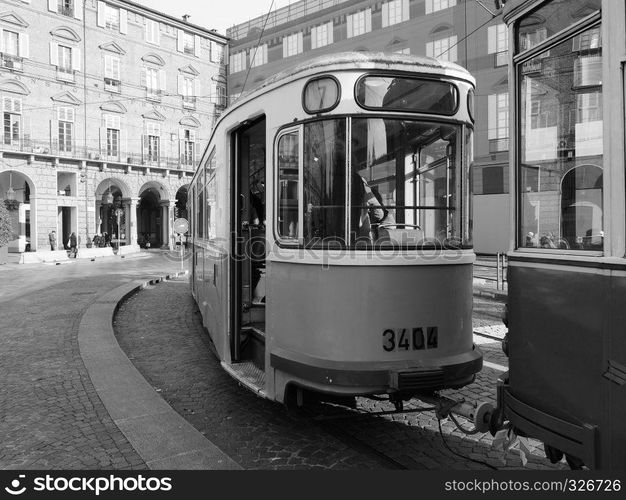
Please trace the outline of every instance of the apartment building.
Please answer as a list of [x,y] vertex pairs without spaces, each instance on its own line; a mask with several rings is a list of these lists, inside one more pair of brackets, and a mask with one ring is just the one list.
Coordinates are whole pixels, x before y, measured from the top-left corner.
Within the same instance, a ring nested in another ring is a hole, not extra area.
[[60,249],[73,231],[78,234],[84,245],[94,234],[106,232],[121,245],[171,246],[173,217],[186,214],[186,187],[216,119],[226,105],[225,49],[227,38],[213,31],[126,0],[2,0],[0,7],[0,97],[2,109],[3,131],[0,143],[0,195],[14,218],[14,239],[9,250],[16,252],[49,250],[48,233],[56,231]]
[[508,250],[509,218],[508,181],[508,91],[507,62],[508,40],[505,26],[492,1],[460,0],[301,0],[257,18],[234,26],[226,32],[229,38],[228,91],[231,100],[259,85],[266,78],[312,57],[346,51],[397,52],[439,58],[454,62],[468,69],[477,78],[475,140],[475,162],[473,170],[474,212],[474,244],[477,252],[488,253],[502,252]]

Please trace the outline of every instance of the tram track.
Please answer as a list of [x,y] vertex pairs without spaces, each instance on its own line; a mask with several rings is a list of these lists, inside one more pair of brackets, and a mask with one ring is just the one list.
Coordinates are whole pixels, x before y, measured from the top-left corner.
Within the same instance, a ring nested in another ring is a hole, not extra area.
[[[362,453],[375,458],[379,462],[387,469],[392,470],[420,470],[416,468],[411,467],[364,441],[356,437],[342,428],[337,422],[357,418],[366,418],[376,416],[378,413],[368,412],[361,412],[352,414],[331,416],[316,414],[312,408],[308,407],[303,407],[298,410],[311,420],[316,426],[351,448]],[[389,412],[380,412],[386,414],[397,414],[403,412],[391,411]]]

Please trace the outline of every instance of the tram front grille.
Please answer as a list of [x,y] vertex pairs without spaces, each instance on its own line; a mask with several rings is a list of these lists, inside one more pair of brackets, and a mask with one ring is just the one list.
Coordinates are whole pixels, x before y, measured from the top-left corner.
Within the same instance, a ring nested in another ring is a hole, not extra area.
[[442,369],[429,369],[431,370],[426,370],[399,372],[392,374],[392,387],[402,391],[422,390],[440,387],[444,385],[444,373]]

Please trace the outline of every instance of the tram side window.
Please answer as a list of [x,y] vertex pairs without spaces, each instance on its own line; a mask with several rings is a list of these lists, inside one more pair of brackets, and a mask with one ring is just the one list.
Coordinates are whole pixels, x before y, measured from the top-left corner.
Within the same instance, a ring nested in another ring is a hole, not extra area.
[[216,170],[216,161],[215,148],[211,154],[205,166],[206,190],[206,235],[208,239],[216,239],[216,219],[217,197]]
[[[545,51],[533,59],[519,64],[517,68],[520,84],[520,130],[521,160],[518,170],[518,193],[521,209],[518,224],[518,246],[530,248],[601,251],[604,243],[603,218],[603,127],[602,104],[602,42],[600,36],[600,28],[596,25],[551,48],[546,58]],[[562,10],[571,12],[570,8]]]
[[305,125],[304,132],[303,182],[304,196],[303,204],[304,212],[304,244],[334,248],[345,244],[346,227],[345,222],[346,186],[346,125],[345,119],[337,119],[312,122]]
[[277,230],[278,236],[283,240],[287,242],[298,242],[298,217],[299,211],[298,200],[299,157],[299,133],[297,130],[292,132],[287,133],[280,137],[278,144],[278,207]]
[[204,238],[204,206],[205,190],[203,189],[201,184],[198,184],[197,195],[195,206],[196,210],[196,233],[198,238]]

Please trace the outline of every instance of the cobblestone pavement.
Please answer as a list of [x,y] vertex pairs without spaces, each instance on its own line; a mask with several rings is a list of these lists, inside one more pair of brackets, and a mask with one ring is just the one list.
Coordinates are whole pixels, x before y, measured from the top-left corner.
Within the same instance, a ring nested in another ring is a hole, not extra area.
[[[330,425],[314,421],[309,413],[286,410],[283,406],[258,398],[231,379],[210,352],[210,341],[202,326],[199,313],[189,293],[187,281],[183,279],[163,283],[137,293],[120,308],[114,324],[119,343],[137,368],[173,408],[244,468],[274,469],[291,468],[379,468],[391,466],[371,449],[410,469],[486,469],[485,462],[496,468],[524,469],[517,451],[506,454],[491,449],[492,438],[488,433],[465,437],[449,420],[442,423],[444,444],[434,412],[396,414],[389,416],[362,415],[357,418],[339,418],[349,415],[349,409],[317,405],[313,411],[334,415]],[[478,376],[476,382],[458,391],[447,391],[447,395],[495,403],[495,383],[501,371],[486,367]],[[496,300],[477,298],[475,327],[500,324],[502,303]],[[488,362],[504,367],[507,363],[498,341],[476,337]],[[531,440],[527,468],[538,469],[563,468],[562,464],[552,465],[544,458],[537,442]],[[357,408],[366,413],[393,409],[389,403],[357,397]],[[405,408],[418,407],[418,403],[410,402]],[[364,444],[364,448],[352,446],[355,442]]]
[[0,381],[0,469],[145,469],[145,464],[113,422],[96,393],[80,356],[77,337],[80,320],[84,312],[97,297],[133,279],[160,276],[167,267],[176,271],[176,267],[159,253],[124,259],[108,258],[97,262],[77,261],[61,266],[35,265],[1,266],[0,313]]

